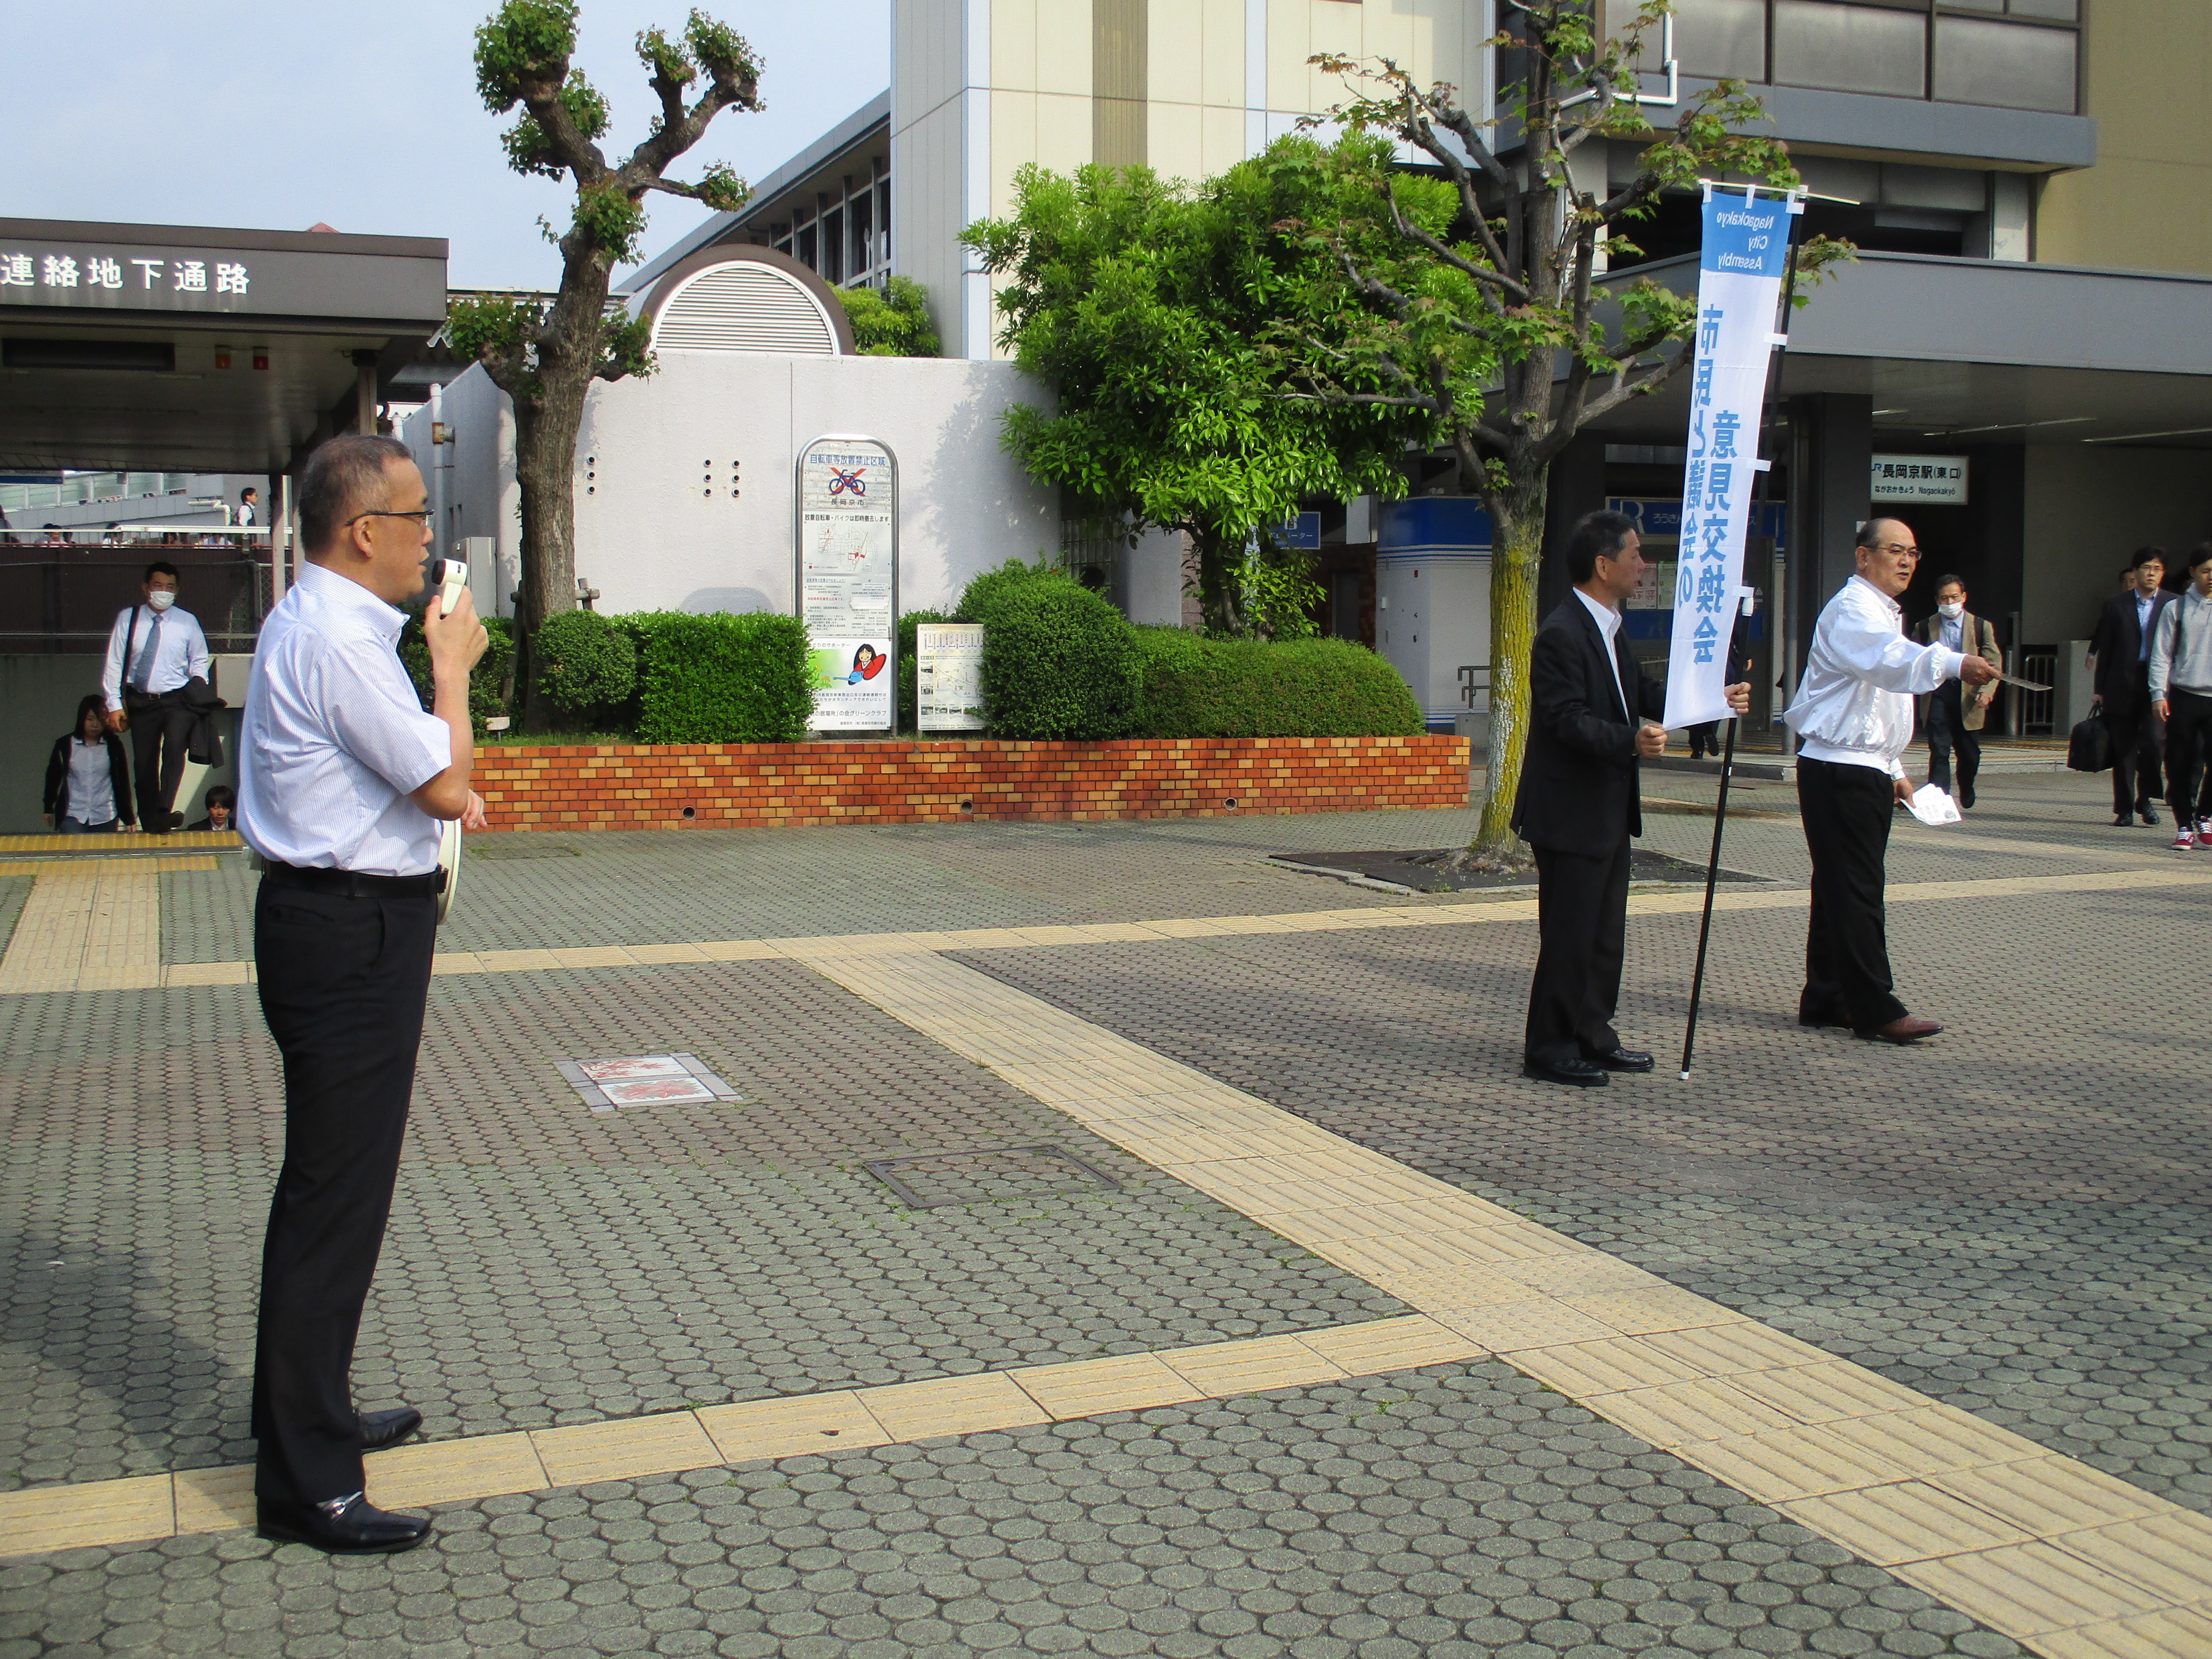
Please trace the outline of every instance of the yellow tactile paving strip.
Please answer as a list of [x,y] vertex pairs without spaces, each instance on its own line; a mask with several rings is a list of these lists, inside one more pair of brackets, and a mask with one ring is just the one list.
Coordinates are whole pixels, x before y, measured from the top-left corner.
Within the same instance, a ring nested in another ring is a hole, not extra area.
[[[969,1434],[1482,1358],[1476,1342],[1418,1315],[1304,1334],[716,1407],[593,1424],[406,1445],[368,1458],[369,1498],[384,1507],[410,1508],[795,1455]],[[136,1543],[252,1524],[252,1466],[229,1467],[0,1493],[0,1555]]]
[[[1523,922],[1535,920],[1536,901],[1533,897],[1425,906],[1393,906],[1121,923],[440,953],[433,970],[441,976],[626,966],[654,966],[781,958],[805,961],[829,956],[1039,948],[1208,938]],[[2148,885],[2212,885],[2212,870],[2166,866],[2090,873],[1892,884],[1886,896],[1891,903],[2117,890]],[[193,986],[250,983],[252,963],[231,961],[157,966],[135,985]],[[1802,908],[1810,902],[1805,888],[1722,891],[1714,901],[1719,911]],[[1628,904],[1632,916],[1695,913],[1703,903],[1701,890],[1687,890],[1634,893]],[[48,965],[31,982],[15,983],[0,969],[0,993],[100,988],[114,983],[66,981]],[[5,961],[15,963],[18,947],[49,960],[27,908]],[[185,866],[176,860],[140,860],[133,868],[213,867],[210,860]]]
[[33,854],[83,858],[112,857],[153,849],[237,848],[243,846],[242,838],[234,831],[185,832],[149,836],[125,833],[112,837],[46,835],[0,836],[0,854]]
[[[165,859],[110,859],[94,861],[43,860],[0,963],[0,994],[149,988],[165,982],[160,951],[159,876],[167,866],[214,868],[211,854]],[[0,866],[0,875],[21,872],[21,866]]]
[[[861,956],[833,950],[811,957],[817,971],[1157,1167],[1398,1297],[1434,1322],[1611,1420],[2052,1659],[2212,1655],[2212,1521],[1835,1357],[1319,1127],[934,952]],[[2033,878],[1943,886],[2050,890]]]

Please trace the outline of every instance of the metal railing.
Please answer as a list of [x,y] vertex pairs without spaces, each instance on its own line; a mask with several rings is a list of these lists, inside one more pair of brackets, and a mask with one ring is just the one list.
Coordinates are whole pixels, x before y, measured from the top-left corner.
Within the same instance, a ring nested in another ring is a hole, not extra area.
[[[1461,665],[1456,672],[1462,704],[1469,710],[1486,709],[1490,689],[1491,665],[1486,664]],[[1479,696],[1482,700],[1480,703],[1476,701]]]
[[[2008,695],[2019,700],[2018,730],[2023,735],[2050,735],[2055,728],[2055,689],[2039,691],[2024,690],[2016,685],[2006,688]],[[2021,678],[2054,687],[2059,653],[2055,647],[2027,647],[2019,653]]]

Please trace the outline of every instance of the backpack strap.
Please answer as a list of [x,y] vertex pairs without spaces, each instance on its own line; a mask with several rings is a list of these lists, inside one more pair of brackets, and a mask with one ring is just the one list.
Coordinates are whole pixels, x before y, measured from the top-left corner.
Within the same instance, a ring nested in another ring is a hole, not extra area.
[[126,706],[135,639],[136,624],[139,618],[140,606],[134,605],[131,609],[131,620],[118,678],[118,696],[124,697]]

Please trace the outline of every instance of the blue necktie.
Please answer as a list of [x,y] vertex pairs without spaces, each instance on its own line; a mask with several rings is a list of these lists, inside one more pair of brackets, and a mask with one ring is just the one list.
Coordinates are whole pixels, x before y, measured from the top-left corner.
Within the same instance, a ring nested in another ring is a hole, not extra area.
[[163,618],[161,613],[155,611],[151,626],[132,672],[131,684],[143,692],[149,690],[149,682],[155,665]]

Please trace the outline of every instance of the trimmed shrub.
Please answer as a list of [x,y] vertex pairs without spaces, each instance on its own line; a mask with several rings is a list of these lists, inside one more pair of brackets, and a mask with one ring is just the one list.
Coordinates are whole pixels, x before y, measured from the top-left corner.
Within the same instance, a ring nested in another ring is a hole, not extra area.
[[934,610],[923,609],[904,613],[898,618],[895,666],[897,676],[897,728],[902,733],[918,731],[917,668],[918,650],[916,629],[919,625],[945,623],[955,618]]
[[[513,628],[510,619],[494,617],[483,618],[489,641],[485,653],[471,672],[469,705],[473,730],[481,738],[489,719],[507,714],[514,654]],[[426,711],[433,708],[434,696],[427,645],[419,612],[412,612],[404,625],[396,649]]]
[[1247,640],[1212,640],[1182,629],[1161,626],[1133,630],[1142,684],[1133,728],[1144,735],[1162,738],[1380,736],[1416,736],[1425,729],[1419,704],[1395,667],[1364,646],[1329,637],[1273,644]]
[[1110,602],[1055,570],[1012,585],[992,598],[979,619],[986,628],[981,675],[993,736],[1016,740],[1092,740],[1122,737],[1130,732],[1141,686],[1133,629]]
[[628,704],[635,690],[637,647],[631,634],[606,616],[578,608],[548,617],[532,640],[532,657],[541,694],[552,707],[572,717],[585,718]]
[[1001,565],[979,573],[969,580],[950,620],[965,623],[983,623],[988,629],[997,609],[1014,595],[1035,582],[1070,581],[1066,573],[1041,562],[1034,564],[1012,558]]
[[634,614],[619,620],[637,641],[638,741],[647,744],[796,742],[802,738],[812,710],[805,625],[796,617],[769,613],[694,615],[666,611]]

